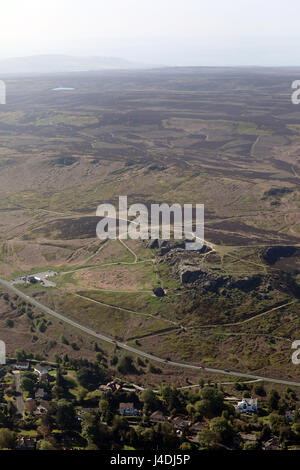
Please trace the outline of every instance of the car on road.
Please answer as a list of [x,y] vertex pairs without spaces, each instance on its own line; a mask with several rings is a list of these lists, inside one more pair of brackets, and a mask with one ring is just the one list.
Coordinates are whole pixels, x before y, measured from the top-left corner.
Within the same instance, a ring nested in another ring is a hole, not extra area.
[[166,363],[170,362],[166,359],[164,359],[164,362]]
[[229,373],[231,371],[228,369],[224,369],[224,372]]
[[95,333],[98,334],[100,333],[96,330]]
[[112,340],[112,343],[116,343],[116,340]]

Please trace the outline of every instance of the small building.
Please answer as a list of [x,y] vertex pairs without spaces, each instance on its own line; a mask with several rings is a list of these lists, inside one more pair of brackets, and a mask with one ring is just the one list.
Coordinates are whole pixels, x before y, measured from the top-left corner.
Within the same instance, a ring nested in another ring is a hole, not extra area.
[[46,401],[43,401],[37,406],[36,410],[36,414],[46,414],[49,410],[51,405],[50,403]]
[[96,415],[99,411],[99,409],[97,408],[83,408],[81,409],[76,411],[76,415],[80,418],[83,415],[87,413],[90,414]]
[[35,393],[35,399],[43,399],[47,396],[47,392],[42,388],[38,388],[38,389]]
[[257,411],[258,409],[258,402],[257,398],[253,399],[254,398],[244,398],[240,403],[239,401],[236,407],[236,411],[239,413],[253,413]]
[[258,435],[254,434],[251,434],[240,432],[238,434],[241,440],[244,441],[250,441],[254,442],[258,441]]
[[34,366],[34,372],[38,374],[39,378],[39,380],[42,380],[46,378],[48,373],[51,369],[50,367],[46,366],[45,366],[38,365]]
[[100,385],[99,390],[103,392],[110,392],[119,391],[123,388],[122,387],[119,383],[115,382],[111,381],[113,382],[110,382],[105,385]]
[[160,411],[154,411],[150,416],[150,421],[153,423],[163,423],[168,421],[168,418]]
[[34,413],[37,409],[37,404],[36,400],[31,398],[27,398],[24,405],[25,409],[26,412],[30,414]]
[[140,411],[134,407],[134,404],[130,402],[131,403],[120,403],[119,406],[119,411],[120,415],[127,416],[136,416],[140,415]]
[[191,434],[195,436],[196,435],[201,431],[204,429],[207,429],[208,425],[205,421],[199,422],[199,421],[190,426],[190,430]]
[[295,415],[295,411],[293,410],[288,410],[285,412],[285,416],[287,420],[291,422],[294,421]]
[[282,446],[278,438],[274,437],[267,441],[263,446],[263,450],[281,450],[282,448]]
[[26,437],[20,437],[17,441],[16,446],[16,450],[35,450],[36,446],[36,440],[30,437],[28,437],[24,436]]
[[185,420],[183,418],[179,417],[174,417],[176,418],[172,419],[172,423],[176,429],[182,430],[187,429],[191,426],[191,421]]
[[28,370],[29,368],[29,363],[27,362],[19,362],[21,363],[17,363],[14,367],[15,370]]

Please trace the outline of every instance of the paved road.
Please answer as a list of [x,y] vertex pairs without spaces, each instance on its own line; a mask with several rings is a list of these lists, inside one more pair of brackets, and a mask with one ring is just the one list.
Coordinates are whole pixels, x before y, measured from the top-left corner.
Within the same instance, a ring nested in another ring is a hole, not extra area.
[[[7,289],[22,298],[29,303],[35,306],[42,311],[94,337],[109,343],[113,344],[117,343],[118,346],[123,349],[156,362],[163,363],[167,362],[170,365],[177,367],[200,371],[204,369],[203,367],[194,365],[172,361],[167,361],[164,359],[140,350],[115,340],[107,336],[98,333],[78,323],[63,315],[58,313],[37,301],[37,300],[25,294],[7,281],[0,279],[0,285],[3,285]],[[231,376],[244,377],[251,379],[256,379],[274,383],[276,383],[293,386],[300,386],[300,382],[296,382],[292,381],[250,374],[242,372],[237,372],[231,371],[227,372],[223,369],[220,369],[205,367],[205,371],[217,374],[226,374]]]
[[23,415],[24,405],[23,394],[21,388],[21,374],[18,372],[20,371],[15,371],[14,374],[16,390],[17,394],[16,399],[16,405],[18,412],[21,416]]

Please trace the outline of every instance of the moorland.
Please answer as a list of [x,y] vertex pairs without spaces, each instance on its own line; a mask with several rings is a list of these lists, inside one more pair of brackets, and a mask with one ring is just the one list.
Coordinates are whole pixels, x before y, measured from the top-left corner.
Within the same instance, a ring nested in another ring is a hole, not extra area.
[[[148,352],[175,360],[287,379],[300,380],[299,368],[291,362],[291,343],[299,337],[300,233],[299,205],[300,201],[300,108],[291,103],[291,83],[300,76],[300,70],[283,68],[202,68],[193,67],[132,71],[112,71],[44,76],[6,77],[7,104],[0,107],[0,277],[8,281],[50,269],[57,273],[54,287],[25,283],[18,288],[59,312],[89,327]],[[205,204],[205,237],[208,249],[200,252],[187,252],[177,244],[152,245],[148,241],[118,240],[100,241],[96,236],[96,207],[102,203],[117,204],[119,195],[127,195],[129,203],[181,203]],[[49,360],[57,354],[65,353],[67,346],[61,343],[61,335],[69,336],[65,326],[51,321],[42,332],[16,298],[0,305],[0,337],[6,341],[9,355],[13,356],[17,346],[41,354]],[[71,331],[78,347],[69,351],[69,355],[93,357],[93,342],[82,333]],[[176,373],[165,363],[161,372],[166,379]],[[146,373],[143,382],[154,384],[162,379]],[[157,298],[153,292],[154,287],[162,287],[166,295]],[[175,378],[179,382],[185,380],[178,371]],[[8,319],[13,319],[14,327],[8,326]]]

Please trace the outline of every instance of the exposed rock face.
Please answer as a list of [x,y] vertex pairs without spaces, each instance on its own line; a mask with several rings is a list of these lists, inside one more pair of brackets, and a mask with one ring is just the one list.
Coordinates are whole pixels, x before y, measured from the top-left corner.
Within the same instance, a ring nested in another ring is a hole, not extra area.
[[262,281],[262,280],[261,276],[257,275],[257,276],[246,277],[239,279],[231,284],[231,287],[236,288],[245,292],[248,292],[257,289],[260,285]]
[[261,255],[262,260],[271,265],[275,264],[280,258],[293,256],[297,251],[297,248],[293,246],[271,246],[273,247],[268,247],[263,250],[261,254]]
[[179,277],[180,275],[180,280],[182,284],[191,283],[193,283],[203,276],[204,272],[203,274],[202,270],[198,267],[186,265],[182,265],[179,269],[178,271]]
[[221,275],[213,271],[201,268],[201,266],[194,264],[189,264],[186,262],[180,262],[176,265],[174,265],[174,270],[177,276],[179,277],[182,284],[188,284],[200,287],[207,292],[216,292],[221,288],[220,295],[227,295],[227,292],[235,288],[245,292],[249,292],[258,289],[262,282],[262,277],[259,275],[244,277],[236,279],[231,276]]
[[[180,240],[182,241],[174,240],[168,240],[150,239],[147,243],[147,247],[151,249],[155,249],[160,248],[159,254],[162,256],[166,255],[168,253],[178,249],[185,250],[186,244],[190,240]],[[201,254],[207,253],[205,252],[211,251],[211,248],[204,244],[202,248],[198,250],[194,251]]]
[[160,287],[155,287],[153,290],[154,294],[158,297],[162,297],[166,295],[165,294],[164,290]]
[[159,247],[159,243],[158,239],[153,239],[149,240],[149,241],[147,245],[147,247],[151,249],[155,249]]

